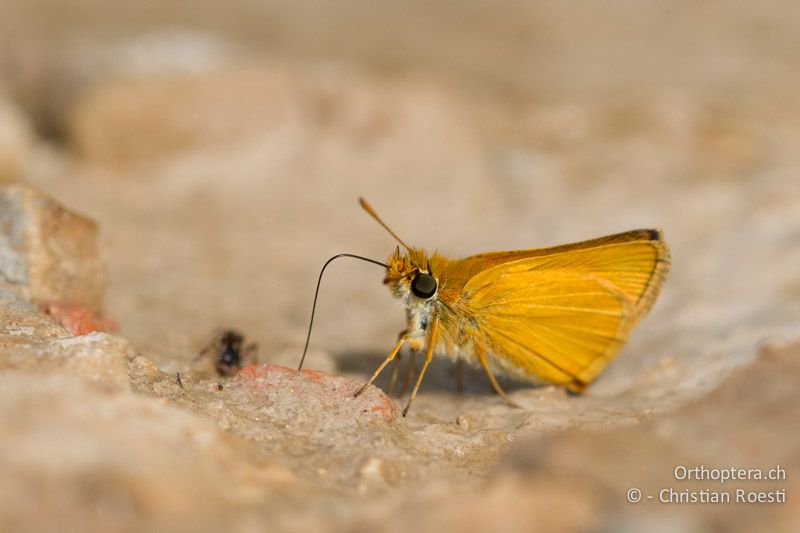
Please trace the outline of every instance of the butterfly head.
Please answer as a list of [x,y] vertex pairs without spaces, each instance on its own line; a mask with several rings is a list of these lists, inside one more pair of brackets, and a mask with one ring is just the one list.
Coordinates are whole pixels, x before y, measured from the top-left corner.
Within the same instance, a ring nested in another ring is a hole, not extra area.
[[363,209],[391,234],[398,243],[404,247],[406,251],[405,255],[401,255],[399,246],[389,259],[384,284],[388,285],[395,296],[409,304],[423,304],[433,299],[436,295],[438,288],[438,282],[433,273],[429,256],[422,250],[410,247],[391,230],[381,219],[370,205],[363,198],[359,198],[359,202]]
[[388,285],[395,297],[405,300],[412,296],[419,300],[426,301],[431,299],[436,295],[438,288],[438,282],[431,268],[430,259],[424,251],[412,248],[402,255],[399,246],[387,262],[389,266],[384,279],[384,284]]

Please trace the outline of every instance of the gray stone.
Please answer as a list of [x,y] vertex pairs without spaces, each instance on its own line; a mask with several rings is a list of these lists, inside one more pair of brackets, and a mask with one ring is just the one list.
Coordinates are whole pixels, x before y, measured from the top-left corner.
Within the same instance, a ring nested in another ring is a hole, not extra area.
[[101,254],[97,224],[92,221],[69,210],[35,189],[18,185],[10,185],[0,188],[0,287],[14,290],[35,302],[61,301],[78,303],[97,313],[102,312],[106,280],[105,266]]

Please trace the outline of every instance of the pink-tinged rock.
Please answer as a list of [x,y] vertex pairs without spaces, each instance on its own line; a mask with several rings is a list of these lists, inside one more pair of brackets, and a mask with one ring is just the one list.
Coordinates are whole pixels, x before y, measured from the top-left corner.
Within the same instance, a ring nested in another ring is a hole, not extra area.
[[74,335],[79,336],[94,332],[109,332],[116,330],[116,324],[112,321],[97,315],[87,308],[79,303],[73,302],[39,302],[39,309],[45,314],[49,316]]
[[125,339],[100,332],[80,331],[88,329],[89,322],[77,319],[90,316],[88,310],[74,311],[73,322],[63,321],[56,322],[43,314],[31,303],[18,294],[8,289],[0,288],[0,374],[7,373],[42,375],[48,374],[74,377],[93,387],[109,391],[130,391],[130,382],[126,366],[133,353],[133,348]]
[[[307,415],[319,414],[381,422],[389,422],[397,419],[398,412],[396,404],[378,388],[370,386],[359,397],[354,397],[354,393],[364,384],[362,380],[339,376],[308,370],[298,372],[286,367],[275,365],[250,365],[242,369],[234,379],[234,386],[243,387],[257,401],[263,402],[268,406],[283,407],[284,412],[291,413],[299,409]],[[296,405],[300,402],[304,405]]]
[[36,189],[17,185],[11,185],[0,188],[0,288],[12,289],[30,300],[39,302],[46,301],[76,302],[99,315],[102,311],[106,280],[104,263],[101,257],[97,226],[95,222],[69,210]]

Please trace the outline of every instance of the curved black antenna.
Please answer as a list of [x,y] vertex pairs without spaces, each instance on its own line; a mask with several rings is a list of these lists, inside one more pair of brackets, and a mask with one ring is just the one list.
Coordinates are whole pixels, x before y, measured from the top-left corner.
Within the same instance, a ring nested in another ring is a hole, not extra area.
[[388,269],[390,266],[383,263],[369,258],[347,253],[343,253],[341,254],[337,254],[326,261],[321,270],[315,292],[313,303],[309,327],[304,349],[298,369],[298,373],[302,368],[309,344],[313,324],[316,305],[322,277],[327,266],[333,261],[342,257],[349,257],[365,261]]

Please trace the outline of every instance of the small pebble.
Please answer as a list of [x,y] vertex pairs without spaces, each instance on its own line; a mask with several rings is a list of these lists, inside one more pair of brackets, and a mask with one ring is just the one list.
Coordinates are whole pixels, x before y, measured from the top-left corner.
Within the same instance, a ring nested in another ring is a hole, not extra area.
[[457,416],[456,422],[458,426],[466,430],[473,429],[476,425],[475,419],[468,415],[462,415]]

